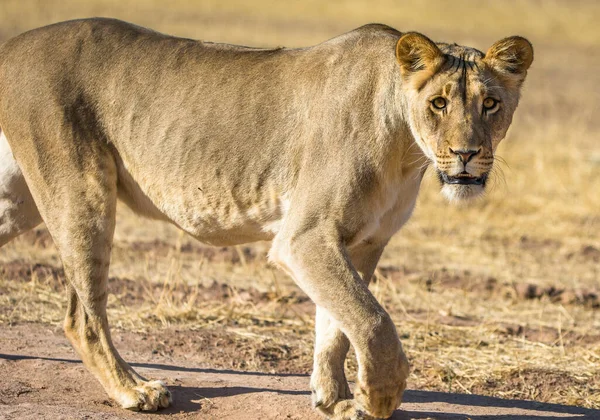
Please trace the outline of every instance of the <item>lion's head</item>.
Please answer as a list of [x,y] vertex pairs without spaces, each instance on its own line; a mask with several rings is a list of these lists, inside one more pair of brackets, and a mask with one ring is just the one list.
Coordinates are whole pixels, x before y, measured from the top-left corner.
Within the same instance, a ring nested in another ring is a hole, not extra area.
[[521,37],[509,37],[496,42],[485,54],[477,50],[453,44],[435,43],[419,33],[406,33],[397,42],[396,53],[403,79],[403,95],[407,100],[405,106],[411,131],[416,141],[425,154],[433,163],[442,184],[442,191],[449,200],[460,200],[476,197],[483,192],[494,162],[494,154],[499,143],[505,136],[518,103],[520,87],[533,60],[533,50],[530,42]]

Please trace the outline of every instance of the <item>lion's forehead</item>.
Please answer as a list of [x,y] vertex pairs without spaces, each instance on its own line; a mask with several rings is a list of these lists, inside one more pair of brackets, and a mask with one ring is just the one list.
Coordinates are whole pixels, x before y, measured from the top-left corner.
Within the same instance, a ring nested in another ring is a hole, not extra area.
[[484,80],[482,80],[478,77],[467,77],[466,81],[454,78],[450,78],[443,80],[439,89],[439,93],[447,97],[456,96],[462,94],[466,87],[466,93],[468,98],[479,97],[483,96],[493,90],[492,86],[487,85]]
[[467,47],[455,44],[448,44],[440,43],[442,44],[437,44],[446,57],[452,61],[453,58],[456,64],[457,59],[462,63],[464,62],[473,64],[474,63],[479,63],[484,58],[485,54],[475,48]]
[[429,94],[440,94],[449,97],[456,96],[460,96],[464,98],[477,98],[488,94],[492,91],[497,90],[501,87],[493,73],[489,69],[483,60],[483,54],[477,50],[465,48],[461,48],[451,54],[447,54],[445,63],[440,69],[430,83]]

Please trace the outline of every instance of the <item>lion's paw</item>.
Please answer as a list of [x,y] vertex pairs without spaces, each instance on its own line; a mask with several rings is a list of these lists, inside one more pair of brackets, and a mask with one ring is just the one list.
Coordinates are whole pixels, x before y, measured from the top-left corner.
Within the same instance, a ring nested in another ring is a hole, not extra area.
[[357,384],[355,391],[355,399],[357,406],[362,407],[365,412],[371,413],[372,417],[367,418],[387,418],[391,416],[393,411],[401,404],[403,392],[406,386],[405,382],[394,392],[389,391],[394,389],[393,387],[381,388],[374,388],[366,389]]
[[311,376],[312,405],[320,411],[327,410],[336,403],[341,400],[353,398],[346,379],[343,370],[336,375],[330,372],[326,372],[321,369],[316,369]]
[[349,400],[342,400],[329,407],[328,410],[323,410],[321,411],[329,420],[381,420],[368,414],[358,405],[356,401],[351,399]]
[[137,386],[120,392],[116,398],[123,408],[135,411],[155,411],[159,409],[168,407],[172,401],[172,397],[170,392],[162,381],[149,381]]

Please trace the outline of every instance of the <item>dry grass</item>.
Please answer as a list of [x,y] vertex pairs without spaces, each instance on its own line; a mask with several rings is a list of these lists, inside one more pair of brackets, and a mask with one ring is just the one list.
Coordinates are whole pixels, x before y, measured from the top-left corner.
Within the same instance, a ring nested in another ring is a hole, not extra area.
[[[414,217],[392,242],[383,257],[373,289],[394,317],[413,366],[410,387],[533,399],[600,408],[600,320],[596,295],[600,294],[600,150],[598,146],[600,127],[596,119],[600,101],[599,42],[600,3],[592,1],[521,1],[491,2],[394,1],[270,2],[215,1],[189,2],[185,0],[129,2],[111,0],[50,2],[11,0],[0,3],[1,36],[6,37],[32,27],[69,18],[96,15],[115,16],[183,36],[257,45],[309,45],[366,22],[380,21],[398,28],[420,30],[436,39],[466,43],[484,50],[495,39],[516,33],[529,37],[536,49],[536,57],[514,124],[499,152],[506,163],[499,166],[496,183],[485,199],[463,209],[445,204],[432,177],[425,182]],[[113,256],[110,316],[114,327],[130,330],[158,330],[174,324],[180,331],[212,329],[240,336],[257,349],[291,347],[276,354],[287,369],[310,370],[312,307],[288,278],[267,265],[264,257],[268,243],[211,252],[166,225],[139,220],[126,209],[121,209]],[[65,304],[58,256],[42,229],[18,239],[0,251],[0,322],[41,321],[59,325]],[[259,356],[245,368],[273,369]]]

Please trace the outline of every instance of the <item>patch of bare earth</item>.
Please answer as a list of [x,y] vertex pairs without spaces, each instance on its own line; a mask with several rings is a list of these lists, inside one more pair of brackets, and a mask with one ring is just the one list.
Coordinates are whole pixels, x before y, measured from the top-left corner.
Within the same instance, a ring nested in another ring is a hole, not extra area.
[[[237,419],[316,419],[320,418],[310,407],[309,379],[306,368],[293,363],[270,371],[245,371],[234,361],[245,357],[235,340],[231,341],[226,331],[178,331],[171,328],[137,333],[117,331],[114,335],[115,342],[123,355],[143,376],[164,380],[174,393],[174,406],[160,412],[164,416],[178,418]],[[37,324],[21,324],[12,326],[0,325],[0,368],[2,372],[2,386],[0,390],[0,419],[35,419],[82,418],[95,419],[134,418],[140,415],[122,410],[107,398],[100,385],[84,368],[58,328]],[[397,410],[391,419],[482,419],[488,416],[508,418],[592,418],[600,412],[587,409],[526,401],[513,401],[473,395],[408,390],[401,410]],[[266,362],[282,358],[279,350],[268,356]]]
[[[512,284],[466,270],[441,269],[433,274],[400,266],[382,265],[371,289],[390,310],[396,322],[412,365],[410,385],[418,389],[434,392],[472,394],[574,404],[595,407],[597,403],[590,396],[598,395],[599,389],[593,355],[599,340],[596,332],[565,325],[561,327],[496,316],[489,318],[477,312],[446,304],[446,296],[459,293],[463,304],[489,302],[487,316],[502,307],[547,304],[587,312],[596,310],[596,291],[539,286],[525,283]],[[184,366],[187,380],[198,380],[207,372],[220,375],[212,370],[223,370],[234,376],[249,371],[272,375],[285,383],[290,379],[284,374],[301,375],[293,389],[294,400],[308,405],[306,378],[311,369],[313,333],[312,314],[315,308],[302,292],[290,286],[268,291],[227,285],[216,281],[192,284],[181,281],[156,283],[144,278],[109,277],[110,300],[109,309],[115,345],[126,359],[144,365],[157,364]],[[2,339],[6,354],[77,359],[62,336],[60,325],[64,310],[64,273],[57,265],[32,263],[17,259],[3,264],[0,268],[2,299],[11,303],[0,306],[0,318],[5,328],[12,330],[13,340]],[[28,370],[50,361],[8,358],[15,379],[1,396],[6,406],[22,401],[26,394],[48,397],[57,390],[25,380]],[[185,251],[213,262],[223,260],[234,267],[243,264],[237,250],[187,246]],[[574,348],[580,355],[587,352],[585,369],[566,368],[560,363]],[[168,257],[175,247],[157,242],[134,246],[140,252],[156,252]],[[38,346],[40,353],[31,344],[40,330],[51,331],[55,342]],[[112,413],[113,408],[100,389],[90,404]],[[184,395],[189,394],[181,376],[173,378],[161,371],[164,378]],[[74,367],[82,378],[85,374],[82,365],[59,361],[60,369],[53,364],[48,372]],[[422,304],[413,307],[409,302],[397,303],[410,296],[425,302],[445,302],[432,308]],[[356,371],[356,360],[350,356],[346,366],[352,380]],[[204,407],[184,406],[184,410],[207,413],[206,400]],[[40,317],[54,319],[47,327],[34,322]],[[243,253],[249,258],[259,252],[251,249]],[[71,397],[62,392],[64,405],[69,404]],[[94,379],[88,378],[88,386],[99,388]],[[58,352],[47,349],[58,344]],[[576,297],[565,301],[564,295]]]

